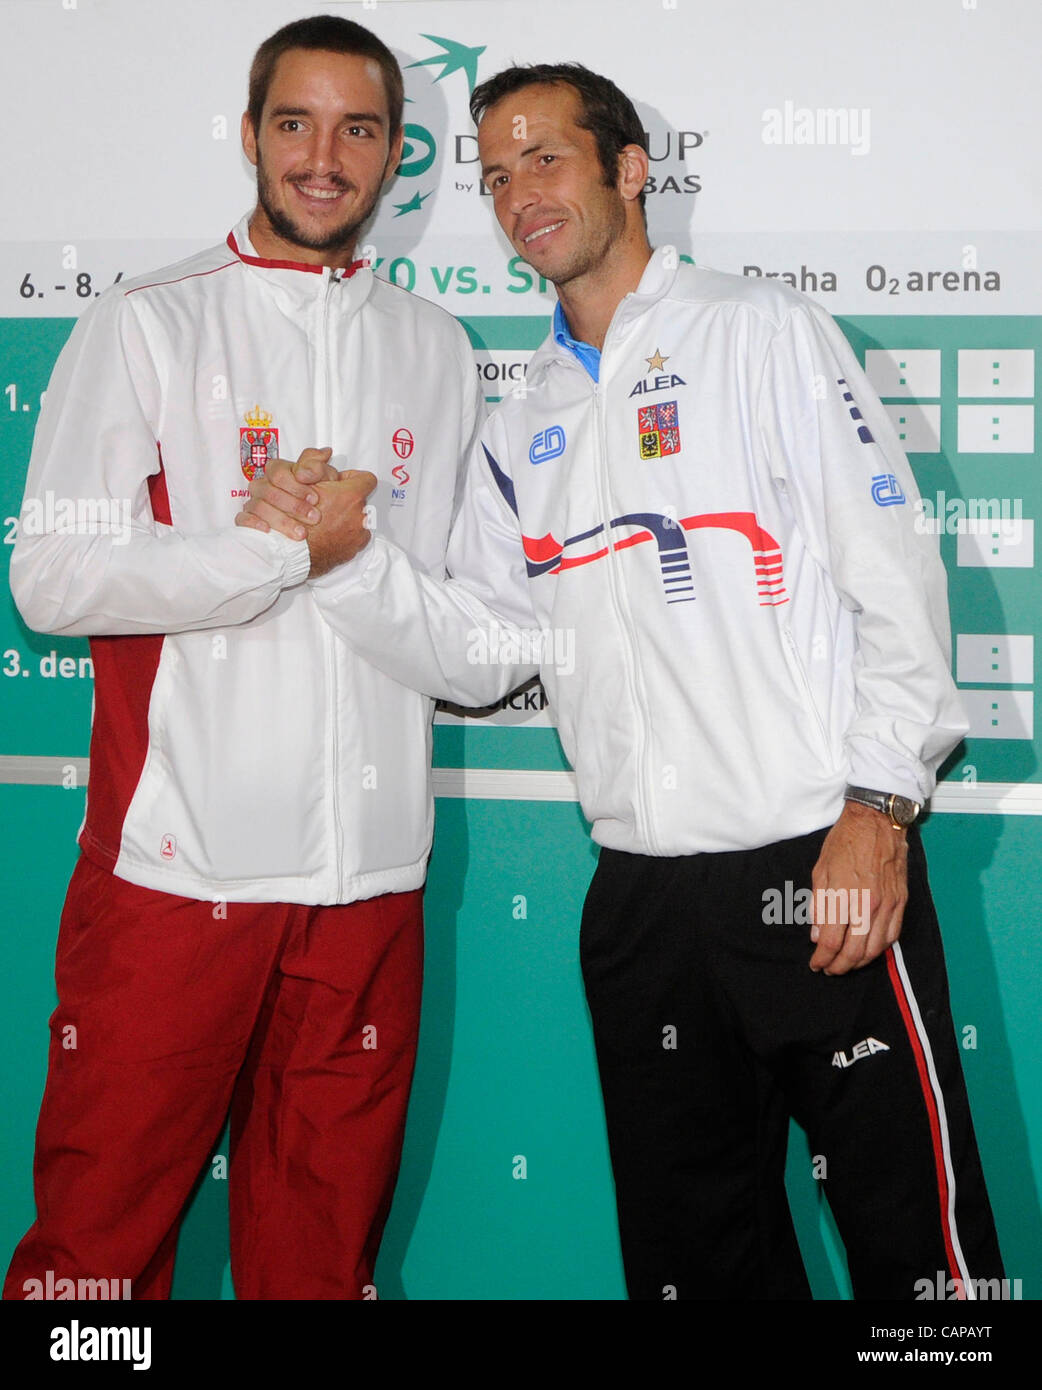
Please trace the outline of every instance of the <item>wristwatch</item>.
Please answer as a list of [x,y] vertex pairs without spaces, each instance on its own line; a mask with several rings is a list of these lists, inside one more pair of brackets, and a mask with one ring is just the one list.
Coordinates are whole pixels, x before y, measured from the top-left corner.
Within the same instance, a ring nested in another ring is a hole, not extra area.
[[920,803],[898,794],[892,794],[850,785],[846,785],[843,798],[868,806],[888,816],[892,825],[895,830],[907,828],[917,819],[922,808]]

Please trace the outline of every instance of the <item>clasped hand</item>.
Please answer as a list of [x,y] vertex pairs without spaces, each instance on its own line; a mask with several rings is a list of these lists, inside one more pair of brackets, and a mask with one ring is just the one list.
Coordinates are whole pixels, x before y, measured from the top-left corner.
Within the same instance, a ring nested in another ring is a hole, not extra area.
[[328,463],[333,450],[306,448],[295,463],[281,459],[270,460],[263,474],[256,475],[250,483],[250,497],[235,518],[235,524],[263,531],[275,531],[295,540],[306,540],[311,558],[310,577],[317,577],[355,557],[369,542],[371,534],[366,525],[366,501],[378,481],[369,471],[349,470],[339,472]]

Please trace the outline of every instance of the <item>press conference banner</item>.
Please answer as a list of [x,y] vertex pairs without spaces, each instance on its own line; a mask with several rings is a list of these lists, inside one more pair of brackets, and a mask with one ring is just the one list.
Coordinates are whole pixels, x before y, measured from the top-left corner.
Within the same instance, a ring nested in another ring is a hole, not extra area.
[[[475,83],[512,61],[582,60],[631,92],[648,133],[651,170],[646,192],[651,239],[701,264],[754,277],[780,276],[839,316],[912,457],[924,497],[922,524],[936,531],[951,578],[956,677],[966,700],[972,732],[947,778],[990,783],[1038,782],[1034,723],[1035,527],[1042,487],[1033,452],[1042,285],[1037,181],[1022,177],[1021,131],[1031,128],[1036,84],[1024,35],[1038,27],[1030,3],[926,0],[888,16],[877,5],[805,3],[797,7],[628,0],[611,3],[376,3],[329,6],[372,26],[398,54],[406,80],[406,148],[400,169],[363,241],[378,274],[451,310],[468,326],[484,391],[493,400],[519,384],[554,303],[553,290],[517,257],[496,225],[482,185],[468,98]],[[10,141],[10,187],[24,191],[0,212],[0,414],[4,428],[3,539],[14,541],[26,451],[53,358],[74,319],[106,286],[213,244],[253,201],[253,172],[238,147],[248,57],[263,36],[312,5],[72,0],[27,4],[0,5],[7,31],[0,66],[9,110],[33,112],[31,138]],[[7,599],[0,614],[3,755],[81,754],[91,670],[85,643],[42,643],[25,632]],[[543,730],[506,761],[490,742],[483,763],[562,766],[538,690],[482,722]],[[48,68],[48,101],[39,109],[39,65]]]

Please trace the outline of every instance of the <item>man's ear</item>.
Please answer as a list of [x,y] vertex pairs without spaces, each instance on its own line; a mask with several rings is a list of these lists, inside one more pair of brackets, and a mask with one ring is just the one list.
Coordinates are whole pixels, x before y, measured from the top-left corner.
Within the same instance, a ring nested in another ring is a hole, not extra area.
[[639,145],[629,144],[623,148],[619,155],[617,187],[623,198],[628,201],[636,200],[647,181],[649,166],[648,154]]
[[395,136],[392,138],[387,163],[383,180],[385,184],[394,177],[401,162],[404,143],[404,126],[400,126]]
[[248,112],[244,112],[241,119],[240,131],[243,150],[247,158],[252,165],[257,166],[257,149],[256,136],[251,118]]

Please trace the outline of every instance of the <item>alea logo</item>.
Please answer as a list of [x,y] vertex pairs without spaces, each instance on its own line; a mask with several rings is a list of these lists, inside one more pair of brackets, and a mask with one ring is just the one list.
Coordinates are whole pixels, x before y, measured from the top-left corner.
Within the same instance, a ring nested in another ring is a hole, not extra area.
[[[686,385],[685,380],[675,373],[667,374],[662,374],[666,362],[670,359],[670,355],[663,355],[657,346],[653,354],[648,358],[644,359],[648,364],[646,378],[639,380],[631,391],[630,396],[668,389],[673,386]],[[646,379],[653,370],[658,373],[650,382]]]
[[566,445],[566,438],[564,430],[558,426],[550,426],[545,430],[537,432],[534,436],[529,449],[529,459],[534,466],[560,456],[564,452]]
[[888,1045],[872,1037],[867,1038],[855,1044],[849,1057],[842,1050],[834,1052],[832,1060],[832,1066],[844,1069],[852,1065],[857,1061],[876,1053],[891,1050]]

